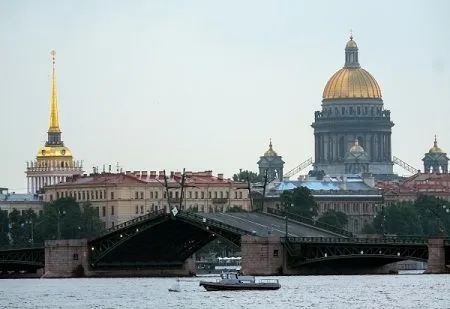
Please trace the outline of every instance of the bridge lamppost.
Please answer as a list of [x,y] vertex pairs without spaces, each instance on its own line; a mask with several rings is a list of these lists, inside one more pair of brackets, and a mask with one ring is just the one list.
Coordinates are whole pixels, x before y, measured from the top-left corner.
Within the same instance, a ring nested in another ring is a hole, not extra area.
[[57,211],[57,238],[58,240],[61,239],[61,226],[60,228],[61,223],[60,220],[61,222],[61,217],[66,214],[66,212],[65,210],[61,211],[59,208]]
[[[287,241],[288,235],[288,207],[289,207],[287,203],[285,206],[285,235]],[[292,203],[291,202],[290,207],[292,207],[295,205]]]

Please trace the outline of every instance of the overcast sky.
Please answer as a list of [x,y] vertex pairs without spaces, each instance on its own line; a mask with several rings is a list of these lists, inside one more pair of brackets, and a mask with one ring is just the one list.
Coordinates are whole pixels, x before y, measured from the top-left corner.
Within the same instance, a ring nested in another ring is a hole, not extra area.
[[[320,110],[323,87],[332,74],[343,66],[345,45],[351,28],[359,48],[360,64],[373,75],[381,86],[385,109],[389,109],[394,123],[392,138],[393,155],[422,170],[422,158],[432,145],[435,133],[443,150],[450,150],[450,1],[231,1],[5,1],[0,1],[0,101],[3,116],[0,125],[2,147],[0,185],[17,192],[26,191],[25,169],[27,160],[32,160],[47,138],[50,98],[51,50],[56,49],[60,120],[63,140],[78,160],[84,160],[85,170],[91,172],[92,166],[119,165],[125,170],[209,170],[230,177],[241,168],[256,171],[258,158],[267,150],[270,137],[278,154],[283,156],[286,171],[314,155],[313,123],[315,110]],[[407,172],[397,167],[395,171],[403,175]]]

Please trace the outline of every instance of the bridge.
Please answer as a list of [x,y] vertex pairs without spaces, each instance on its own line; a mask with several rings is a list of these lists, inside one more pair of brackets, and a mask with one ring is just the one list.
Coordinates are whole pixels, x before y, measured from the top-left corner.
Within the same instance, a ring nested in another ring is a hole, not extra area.
[[[250,273],[273,274],[277,273],[298,274],[333,268],[344,269],[363,267],[375,267],[396,261],[409,259],[426,261],[430,259],[429,240],[420,237],[410,238],[390,238],[360,239],[292,219],[287,220],[283,217],[264,213],[196,213],[180,211],[171,213],[157,211],[125,222],[110,229],[99,237],[91,240],[55,240],[47,241],[45,247],[0,250],[0,271],[4,274],[12,271],[33,272],[43,268],[48,277],[74,276],[78,273],[89,276],[128,276],[187,275],[195,273],[195,252],[213,240],[219,238],[230,245],[240,249],[242,253],[242,267]],[[442,244],[437,246],[447,259],[436,261],[440,266],[447,264],[450,256],[450,240],[440,240]]]

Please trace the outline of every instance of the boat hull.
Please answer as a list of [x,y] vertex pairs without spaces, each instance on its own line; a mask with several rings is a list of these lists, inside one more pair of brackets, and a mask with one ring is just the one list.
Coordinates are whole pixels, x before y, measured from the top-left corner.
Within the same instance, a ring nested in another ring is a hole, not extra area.
[[281,286],[276,283],[238,283],[240,284],[229,283],[209,282],[201,281],[199,285],[204,287],[208,291],[214,291],[231,290],[235,291],[240,290],[278,290]]

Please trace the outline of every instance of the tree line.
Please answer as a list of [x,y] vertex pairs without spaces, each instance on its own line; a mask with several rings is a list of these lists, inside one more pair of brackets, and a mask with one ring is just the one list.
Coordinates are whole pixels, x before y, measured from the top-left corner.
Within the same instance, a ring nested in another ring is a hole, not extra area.
[[43,245],[45,240],[58,239],[66,239],[93,238],[101,234],[105,227],[104,223],[99,218],[98,210],[89,203],[78,204],[74,198],[69,197],[67,198],[61,198],[51,203],[45,203],[41,212],[37,213],[31,209],[21,212],[15,209],[8,214],[7,211],[0,211],[0,246],[27,247],[35,245]]

